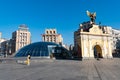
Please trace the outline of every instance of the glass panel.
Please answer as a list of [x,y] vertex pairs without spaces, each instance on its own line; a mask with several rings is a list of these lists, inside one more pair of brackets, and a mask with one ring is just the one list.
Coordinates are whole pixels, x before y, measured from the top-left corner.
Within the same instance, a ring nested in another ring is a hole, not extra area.
[[54,53],[56,55],[60,57],[62,55],[69,56],[69,51],[66,49],[57,44],[50,42],[36,42],[38,43],[33,43],[22,48],[17,52],[16,56],[19,57],[25,57],[29,54],[32,56],[36,56],[41,57],[39,56],[44,57],[50,56],[49,55],[50,53]]

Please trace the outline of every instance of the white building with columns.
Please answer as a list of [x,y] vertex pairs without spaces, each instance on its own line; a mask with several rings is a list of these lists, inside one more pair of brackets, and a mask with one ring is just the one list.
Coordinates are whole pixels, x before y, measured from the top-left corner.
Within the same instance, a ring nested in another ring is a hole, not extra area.
[[77,54],[78,57],[85,58],[99,58],[97,57],[102,58],[112,58],[112,40],[111,27],[97,25],[95,24],[90,24],[88,25],[88,21],[87,23],[88,27],[87,25],[86,27],[82,24],[81,24],[79,29],[78,30],[74,32],[74,40],[75,50]]

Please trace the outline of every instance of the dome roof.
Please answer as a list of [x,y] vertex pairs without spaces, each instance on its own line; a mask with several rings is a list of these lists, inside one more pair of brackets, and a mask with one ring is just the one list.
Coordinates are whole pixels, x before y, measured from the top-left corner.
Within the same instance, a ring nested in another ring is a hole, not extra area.
[[69,51],[60,45],[56,44],[57,43],[47,42],[37,42],[30,44],[22,48],[17,52],[16,53],[15,57],[25,57],[29,55],[31,55],[33,57],[50,57],[50,54],[53,54],[57,57],[66,57],[70,56],[70,55]]

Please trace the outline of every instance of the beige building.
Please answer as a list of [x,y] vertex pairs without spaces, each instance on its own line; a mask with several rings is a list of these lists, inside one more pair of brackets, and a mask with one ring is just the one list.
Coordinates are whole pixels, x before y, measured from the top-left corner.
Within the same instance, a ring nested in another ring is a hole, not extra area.
[[57,34],[57,30],[55,29],[46,29],[45,32],[45,34],[42,34],[42,41],[49,42],[53,42],[58,44],[63,45],[63,39],[61,34]]
[[[111,31],[110,27],[100,26],[95,24],[91,24],[90,22],[89,26],[88,24],[88,21],[87,24],[88,26],[84,26],[83,25],[82,23],[80,26],[80,28],[76,31],[74,33],[74,37],[75,49],[78,57],[87,58],[99,58],[97,57],[102,58],[112,58],[112,38]],[[85,22],[84,24],[85,25]]]
[[96,12],[92,13],[88,11],[87,12],[86,10],[88,17],[89,15],[90,21],[82,23],[81,25],[80,23],[80,28],[76,31],[74,33],[74,41],[76,56],[83,58],[112,58],[112,32],[111,27],[98,25],[95,22],[96,16]]
[[26,45],[30,44],[31,42],[31,33],[30,33],[28,28],[25,24],[21,24],[23,25],[20,25],[18,30],[12,33],[12,53],[16,52],[17,51],[21,48],[25,46]]

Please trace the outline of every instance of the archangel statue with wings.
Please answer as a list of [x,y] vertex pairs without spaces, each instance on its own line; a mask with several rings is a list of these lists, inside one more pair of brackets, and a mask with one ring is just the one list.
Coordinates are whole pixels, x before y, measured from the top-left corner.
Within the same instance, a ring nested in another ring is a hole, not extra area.
[[87,10],[86,12],[87,14],[90,18],[92,23],[95,24],[96,14],[96,12],[92,13]]

